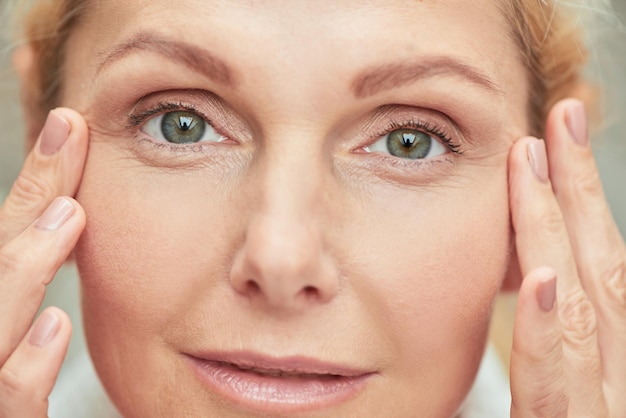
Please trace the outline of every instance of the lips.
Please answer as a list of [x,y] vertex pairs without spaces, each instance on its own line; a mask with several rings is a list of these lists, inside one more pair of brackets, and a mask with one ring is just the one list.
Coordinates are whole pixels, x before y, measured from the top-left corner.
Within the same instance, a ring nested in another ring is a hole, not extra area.
[[346,376],[339,375],[332,373],[316,373],[294,370],[289,370],[274,368],[262,368],[253,366],[243,365],[225,362],[217,362],[218,367],[231,368],[245,372],[254,373],[262,376],[299,379],[321,379],[319,378],[336,379]]
[[303,357],[273,358],[252,353],[208,353],[187,356],[197,377],[214,392],[241,407],[264,412],[298,412],[324,408],[344,402],[354,397],[364,389],[368,381],[375,373],[371,371],[348,367]]

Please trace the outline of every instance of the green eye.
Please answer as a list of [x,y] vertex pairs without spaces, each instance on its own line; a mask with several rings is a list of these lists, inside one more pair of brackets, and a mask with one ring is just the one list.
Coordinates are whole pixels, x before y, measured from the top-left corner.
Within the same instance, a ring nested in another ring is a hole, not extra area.
[[189,112],[181,111],[177,111],[164,114],[161,123],[161,128],[164,139],[169,142],[179,144],[199,142],[203,137],[206,131],[206,122],[199,116]]
[[406,127],[393,130],[383,136],[366,148],[367,152],[375,152],[383,154],[387,154],[397,158],[413,160],[430,159],[445,154],[451,150],[435,135],[430,134],[420,129]]
[[200,142],[222,142],[226,140],[224,136],[215,131],[212,125],[199,115],[191,111],[180,110],[161,114],[153,117],[148,120],[142,129],[143,132],[149,135],[156,140],[176,144],[192,144]]
[[428,156],[433,144],[433,140],[432,137],[420,131],[409,129],[399,129],[389,133],[387,136],[387,148],[390,154],[394,156],[409,159],[422,159]]

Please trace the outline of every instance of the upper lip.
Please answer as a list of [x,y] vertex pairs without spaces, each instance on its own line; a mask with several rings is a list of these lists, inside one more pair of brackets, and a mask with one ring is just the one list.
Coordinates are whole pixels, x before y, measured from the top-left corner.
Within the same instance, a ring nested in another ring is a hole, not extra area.
[[208,362],[221,363],[239,368],[243,370],[254,369],[262,371],[279,372],[290,374],[313,375],[329,375],[341,377],[357,377],[373,373],[373,371],[324,361],[310,357],[300,356],[274,357],[254,352],[245,351],[247,352],[223,352],[193,353],[189,354],[191,357]]

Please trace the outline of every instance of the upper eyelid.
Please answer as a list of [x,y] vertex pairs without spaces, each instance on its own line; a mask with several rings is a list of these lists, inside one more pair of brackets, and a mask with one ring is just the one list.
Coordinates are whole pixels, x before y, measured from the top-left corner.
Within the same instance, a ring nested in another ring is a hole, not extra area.
[[242,117],[238,111],[222,98],[211,91],[200,89],[192,88],[188,89],[171,89],[149,92],[136,99],[125,115],[127,128],[132,129],[140,125],[146,118],[155,114],[183,110],[195,113],[209,123],[221,134],[229,138],[247,142],[252,139],[252,128],[246,120]]
[[179,104],[173,103],[167,103],[159,102],[157,105],[142,112],[133,111],[128,117],[129,121],[129,128],[137,127],[143,124],[148,119],[171,112],[180,111],[188,111],[196,114],[208,123],[212,124],[211,120],[194,106],[187,105],[180,103]]
[[463,152],[461,148],[462,145],[459,140],[452,137],[442,128],[437,124],[430,123],[421,119],[410,119],[403,122],[398,122],[392,119],[387,128],[377,136],[375,140],[369,143],[370,145],[374,143],[395,130],[402,129],[414,129],[434,137],[438,140],[451,152],[458,154],[462,154]]
[[399,103],[395,104],[388,104],[379,106],[369,114],[365,116],[361,125],[359,136],[368,136],[372,130],[380,130],[381,136],[392,130],[392,127],[403,127],[407,125],[419,126],[421,128],[427,128],[428,133],[441,134],[448,140],[452,140],[455,144],[463,147],[472,145],[470,139],[466,137],[467,131],[461,128],[457,121],[447,113],[438,108],[426,107],[410,103]]

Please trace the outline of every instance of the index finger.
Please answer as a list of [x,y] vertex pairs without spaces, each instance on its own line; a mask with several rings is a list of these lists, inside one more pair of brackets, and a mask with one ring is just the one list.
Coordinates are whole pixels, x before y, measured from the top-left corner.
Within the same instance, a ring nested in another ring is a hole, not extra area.
[[88,128],[82,116],[73,110],[65,108],[59,108],[50,112],[44,127],[35,145],[28,156],[20,173],[7,198],[0,208],[0,247],[18,235],[40,216],[48,205],[58,196],[74,196],[81,179],[88,147]]

